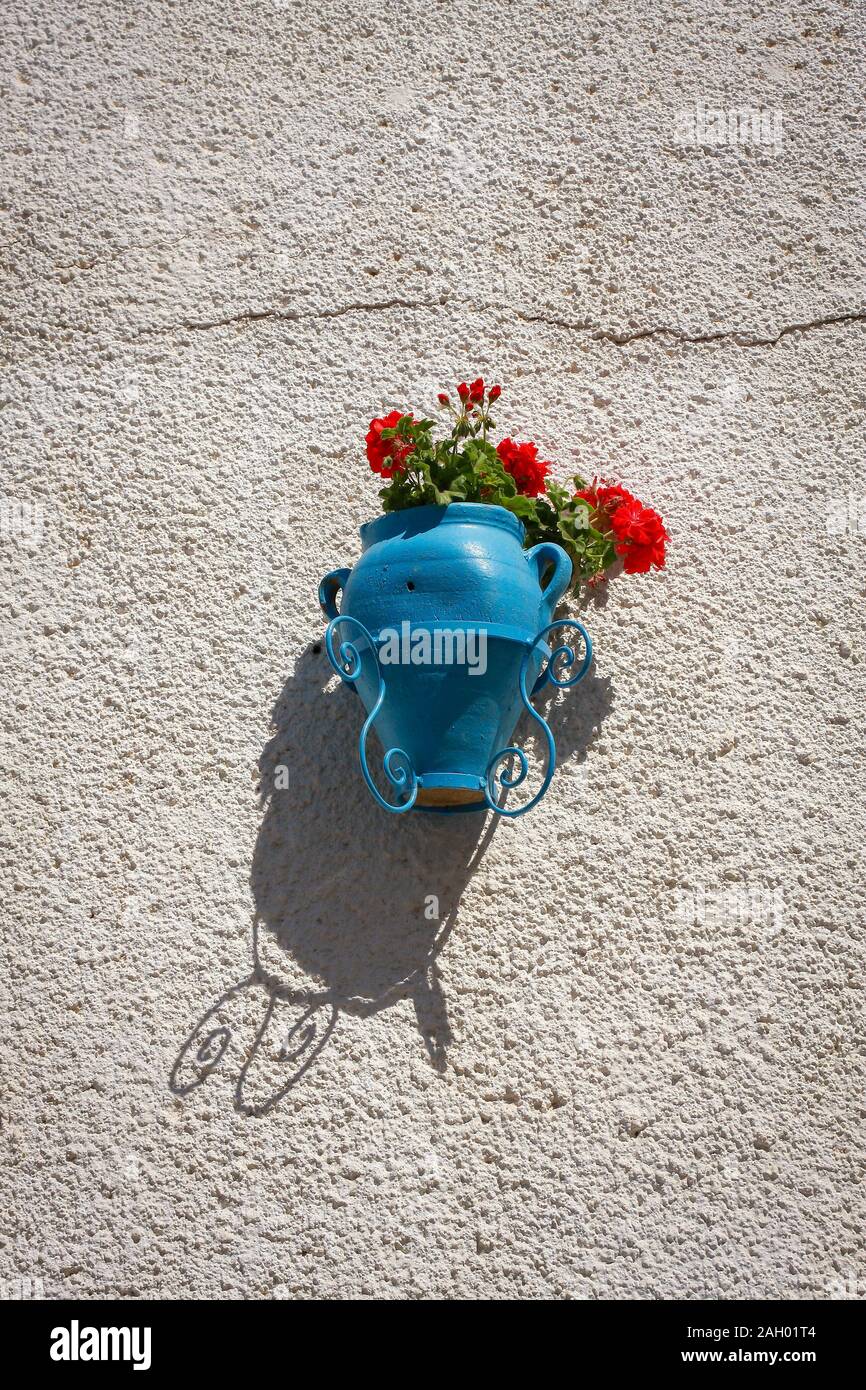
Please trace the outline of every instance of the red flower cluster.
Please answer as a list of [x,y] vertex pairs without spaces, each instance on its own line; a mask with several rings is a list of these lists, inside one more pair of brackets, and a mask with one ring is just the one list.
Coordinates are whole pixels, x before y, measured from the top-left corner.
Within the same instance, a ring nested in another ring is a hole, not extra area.
[[396,435],[382,440],[381,433],[384,428],[391,428],[397,425],[404,412],[394,408],[387,416],[373,419],[366,437],[366,454],[372,470],[387,479],[393,478],[393,474],[405,470],[406,459],[415,450],[415,444]]
[[669,540],[662,518],[656,511],[647,507],[621,486],[594,479],[592,486],[579,491],[575,496],[587,502],[593,510],[592,522],[596,529],[605,532],[614,532],[616,553],[624,559],[624,571],[629,574],[644,573],[654,567],[660,569],[665,566],[665,542]]
[[[462,406],[468,413],[478,406],[483,406],[485,395],[485,388],[483,378],[479,377],[472,383],[461,382],[456,389]],[[501,385],[494,385],[487,393],[488,404],[492,404],[501,394]],[[450,400],[447,393],[442,392],[438,394],[438,401],[444,406],[450,406]]]
[[496,446],[499,456],[506,470],[513,478],[519,492],[525,496],[536,497],[545,492],[546,486],[544,479],[551,471],[551,464],[538,459],[538,449],[534,443],[519,444],[507,437]]
[[475,405],[482,403],[484,398],[484,384],[483,379],[479,377],[469,385],[465,382],[460,383],[457,388],[457,392],[460,399],[464,404],[468,404],[469,408]]

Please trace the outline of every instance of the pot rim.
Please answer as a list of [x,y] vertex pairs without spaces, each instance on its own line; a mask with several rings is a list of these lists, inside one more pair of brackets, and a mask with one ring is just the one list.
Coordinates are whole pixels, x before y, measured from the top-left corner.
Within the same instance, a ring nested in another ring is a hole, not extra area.
[[524,525],[515,514],[497,504],[453,502],[445,505],[427,505],[405,508],[392,512],[384,513],[360,526],[359,532],[364,548],[404,531],[414,535],[442,524],[456,524],[468,522],[493,526],[509,531],[516,536],[522,545],[525,537]]

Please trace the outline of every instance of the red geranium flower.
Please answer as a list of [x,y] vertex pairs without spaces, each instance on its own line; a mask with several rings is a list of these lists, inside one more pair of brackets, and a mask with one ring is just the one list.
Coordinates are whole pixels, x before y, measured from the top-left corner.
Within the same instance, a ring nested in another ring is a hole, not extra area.
[[621,502],[635,500],[632,495],[620,485],[603,483],[597,486],[597,505],[602,508],[612,513]]
[[395,409],[386,416],[372,419],[366,438],[366,452],[371,469],[386,479],[390,479],[395,473],[405,470],[405,461],[415,448],[415,444],[397,435],[382,440],[381,433],[384,428],[394,428],[405,413]]
[[494,402],[501,394],[501,385],[494,385],[489,392],[488,398],[490,403]]
[[662,518],[656,511],[647,507],[620,485],[595,478],[591,486],[576,492],[575,497],[586,501],[593,510],[592,523],[596,530],[614,533],[616,553],[624,560],[625,573],[641,573],[649,571],[651,567],[663,568],[665,563],[665,544],[669,539]]
[[497,451],[505,469],[513,478],[519,492],[524,495],[534,497],[538,496],[546,490],[545,478],[551,471],[551,464],[537,459],[538,449],[534,443],[519,444],[507,437],[497,445]]
[[575,492],[575,499],[581,499],[587,502],[593,510],[597,508],[598,504],[598,499],[595,484],[595,479],[593,485]]
[[575,497],[586,501],[595,514],[593,518],[593,524],[597,530],[608,533],[611,529],[611,518],[618,505],[625,500],[633,500],[628,492],[619,485],[610,484],[594,477],[592,485],[575,493]]
[[463,403],[470,394],[470,388],[465,381],[458,385],[457,390],[458,395]]
[[479,377],[471,385],[469,389],[469,398],[470,402],[475,404],[483,402],[484,396],[484,385],[483,378]]
[[665,563],[665,543],[669,538],[660,515],[652,509],[646,507],[634,497],[620,501],[611,517],[611,525],[617,540],[616,551],[624,560],[624,571],[630,574],[647,572],[652,567],[662,569]]

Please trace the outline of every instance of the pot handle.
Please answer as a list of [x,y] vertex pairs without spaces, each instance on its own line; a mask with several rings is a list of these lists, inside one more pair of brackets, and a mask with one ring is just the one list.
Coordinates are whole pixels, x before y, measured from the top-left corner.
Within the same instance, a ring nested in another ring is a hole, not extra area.
[[572,573],[572,562],[566,551],[554,542],[543,542],[524,552],[525,558],[535,569],[537,578],[540,586],[545,569],[552,563],[554,567],[553,573],[547,585],[542,591],[543,600],[552,614],[571,581]]
[[339,616],[336,601],[337,594],[344,589],[351,572],[351,568],[341,568],[331,572],[322,579],[318,591],[318,599],[323,612],[328,619],[332,620]]

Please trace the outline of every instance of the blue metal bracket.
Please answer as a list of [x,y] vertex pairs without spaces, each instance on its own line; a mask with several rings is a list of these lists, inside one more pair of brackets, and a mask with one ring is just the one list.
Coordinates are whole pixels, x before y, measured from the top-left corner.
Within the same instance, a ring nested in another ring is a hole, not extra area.
[[327,654],[332,666],[342,680],[352,685],[360,677],[363,667],[361,654],[354,642],[341,641],[338,655],[334,650],[334,632],[341,624],[352,623],[366,642],[378,679],[378,696],[363,725],[359,738],[359,758],[363,776],[371,793],[380,806],[391,813],[401,813],[411,810],[417,798],[419,781],[408,755],[403,749],[391,748],[385,755],[383,765],[386,777],[397,791],[406,793],[407,799],[396,804],[388,801],[381,795],[370,774],[366,753],[366,738],[385,700],[386,688],[373,639],[367,629],[359,620],[347,615],[337,615],[328,625],[325,638]]
[[[547,747],[547,770],[540,790],[525,804],[512,810],[504,808],[497,800],[497,785],[507,791],[522,784],[528,774],[528,761],[523,749],[512,745],[495,754],[488,765],[484,790],[485,802],[489,808],[498,814],[511,818],[524,814],[538,804],[548,789],[556,767],[555,740],[548,724],[533,706],[527,690],[527,671],[533,654],[552,631],[565,627],[574,627],[580,632],[585,648],[584,657],[576,674],[567,679],[561,679],[554,673],[558,661],[562,669],[569,670],[577,660],[574,649],[564,643],[549,652],[543,669],[532,688],[531,695],[537,694],[549,683],[560,689],[572,687],[584,679],[592,660],[592,641],[582,623],[572,619],[561,619],[546,625],[527,646],[522,660],[519,680],[521,697],[525,708],[543,731]],[[500,766],[510,758],[517,758],[519,771],[513,776],[503,769],[499,771]]]
[[[592,641],[584,626],[575,619],[560,619],[547,625],[530,641],[526,642],[519,675],[520,693],[524,707],[544,733],[547,750],[547,768],[541,788],[526,804],[507,810],[496,797],[522,784],[528,773],[528,761],[524,750],[516,746],[505,747],[491,759],[479,787],[484,799],[476,804],[478,810],[486,807],[497,814],[512,818],[524,814],[538,804],[548,789],[556,768],[556,751],[554,737],[547,722],[530,701],[549,684],[559,689],[571,688],[584,678],[592,662]],[[375,639],[357,618],[338,614],[329,623],[325,638],[327,654],[333,668],[343,681],[353,685],[363,673],[363,658],[356,641],[342,640],[335,651],[335,635],[340,624],[352,624],[365,644],[365,653],[375,665],[378,694],[359,735],[359,759],[364,780],[377,803],[390,813],[402,813],[413,809],[424,780],[416,772],[408,754],[401,748],[391,748],[384,756],[383,767],[387,779],[403,799],[392,803],[381,795],[370,774],[366,752],[367,736],[381,709],[386,696],[386,687],[378,657]],[[550,650],[546,641],[550,633],[566,627],[577,628],[584,645],[584,656],[575,674],[564,680],[556,671],[569,671],[577,659],[574,648],[564,643]],[[526,690],[530,662],[540,649],[544,655],[543,667],[531,690]],[[513,775],[501,765],[514,758],[518,759],[518,771]],[[468,811],[476,809],[474,804],[447,809]]]

